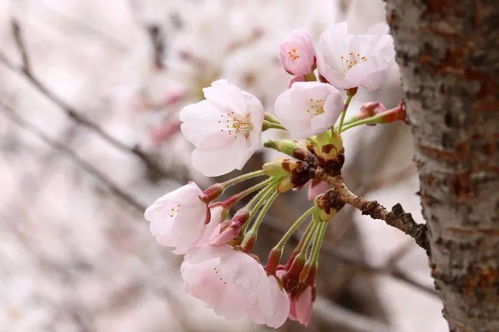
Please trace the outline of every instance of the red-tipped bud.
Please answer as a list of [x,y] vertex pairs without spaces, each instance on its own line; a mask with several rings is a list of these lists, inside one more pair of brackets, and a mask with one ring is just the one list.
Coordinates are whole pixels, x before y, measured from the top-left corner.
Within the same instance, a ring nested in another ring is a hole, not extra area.
[[275,275],[279,264],[282,253],[282,250],[278,249],[272,249],[269,255],[267,263],[265,267],[267,274],[271,275]]
[[298,287],[299,283],[299,277],[302,270],[304,266],[305,262],[304,258],[298,254],[293,260],[288,270],[282,277],[282,281],[284,287],[288,293],[292,293]]
[[256,235],[254,234],[250,234],[249,237],[245,237],[245,238],[241,246],[242,251],[247,253],[251,251],[253,248],[256,241]]
[[201,200],[208,204],[212,201],[216,199],[223,193],[225,189],[223,185],[219,183],[217,183],[212,185],[203,191],[200,197]]

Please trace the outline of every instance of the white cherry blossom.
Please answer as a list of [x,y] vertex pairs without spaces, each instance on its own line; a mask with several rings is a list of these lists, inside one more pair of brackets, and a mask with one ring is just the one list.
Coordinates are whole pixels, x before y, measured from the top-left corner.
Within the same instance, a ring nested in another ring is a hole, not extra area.
[[205,231],[208,208],[207,204],[198,197],[202,194],[201,189],[193,182],[191,182],[173,191],[166,194],[158,199],[150,206],[146,210],[144,215],[146,220],[150,221],[150,230],[158,243],[167,247],[174,247],[174,254],[184,254],[196,244]]
[[181,272],[185,290],[193,296],[205,302],[215,313],[228,319],[238,319],[244,317],[252,318],[256,323],[263,324],[276,328],[283,324],[289,311],[290,301],[288,297],[281,289],[274,277],[268,277],[261,264],[252,256],[228,246],[213,247],[209,246],[198,246],[187,254],[181,268]]
[[229,172],[235,169],[241,169],[254,152],[261,146],[261,135],[264,112],[262,104],[255,96],[243,91],[226,80],[219,80],[212,83],[211,87],[203,89],[204,95],[206,99],[195,104],[184,107],[179,115],[182,122],[181,129],[184,136],[196,146],[191,156],[192,166],[206,176],[218,176]]
[[326,83],[314,82],[296,82],[276,99],[274,110],[276,116],[291,134],[293,138],[306,138],[322,132],[333,126],[340,114],[343,108],[343,99],[339,91],[334,87]]
[[395,53],[393,43],[393,39],[388,33],[388,26],[385,24],[379,24],[375,25],[368,30],[366,34],[360,34],[354,35],[348,34],[348,27],[346,21],[333,25],[322,33],[317,50],[317,64],[320,74],[325,78],[335,87],[343,89],[348,89],[358,87],[363,87],[370,90],[376,89],[380,86],[384,71],[390,66],[393,61]]

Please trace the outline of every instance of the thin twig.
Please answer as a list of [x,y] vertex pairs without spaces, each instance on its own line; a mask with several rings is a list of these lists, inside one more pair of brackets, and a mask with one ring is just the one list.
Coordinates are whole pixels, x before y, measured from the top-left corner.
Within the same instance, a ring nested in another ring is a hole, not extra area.
[[115,138],[108,133],[97,124],[81,114],[88,113],[80,111],[70,105],[59,97],[53,92],[35,76],[30,65],[29,58],[22,36],[22,31],[20,26],[15,19],[11,19],[12,31],[16,45],[22,57],[22,66],[15,65],[4,53],[0,52],[0,61],[9,69],[24,76],[41,94],[58,106],[61,111],[73,121],[93,132],[114,147],[126,153],[132,154],[140,159],[146,167],[150,174],[156,177],[168,177],[167,173],[161,165],[153,159],[137,146],[129,146]]
[[338,325],[349,330],[361,332],[389,332],[394,330],[388,326],[388,325],[368,317],[346,309],[323,297],[318,297],[314,306],[314,311],[324,320],[334,326]]
[[370,216],[374,219],[384,220],[387,224],[400,230],[413,238],[420,247],[428,251],[429,247],[427,239],[426,228],[426,224],[419,224],[415,222],[410,213],[406,213],[400,204],[393,206],[391,211],[389,211],[377,201],[370,201],[366,200],[361,197],[356,195],[350,191],[343,181],[342,176],[330,176],[322,169],[319,166],[316,170],[316,176],[324,181],[326,181],[332,186],[333,190],[343,202],[353,206],[362,211],[362,213]]
[[62,143],[56,141],[49,137],[40,130],[25,120],[20,116],[11,108],[2,102],[0,102],[0,111],[2,112],[11,120],[24,130],[34,135],[51,147],[67,157],[88,173],[98,179],[100,183],[107,187],[111,193],[118,197],[141,213],[145,210],[145,205],[139,202],[128,193],[116,185],[113,181],[109,179],[99,170],[91,164],[78,156],[75,152]]

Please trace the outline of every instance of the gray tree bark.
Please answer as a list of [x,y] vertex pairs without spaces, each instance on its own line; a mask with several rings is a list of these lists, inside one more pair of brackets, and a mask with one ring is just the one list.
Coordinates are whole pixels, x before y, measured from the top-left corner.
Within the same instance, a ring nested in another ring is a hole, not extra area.
[[463,0],[459,1],[439,0],[387,0],[387,16],[394,38],[415,146],[415,161],[419,170],[421,200],[428,229],[432,275],[444,305],[444,313],[451,331],[499,331],[499,221],[497,213],[499,207],[498,126],[499,121],[497,88],[499,73],[499,31],[497,27],[499,20],[499,4],[494,0]]

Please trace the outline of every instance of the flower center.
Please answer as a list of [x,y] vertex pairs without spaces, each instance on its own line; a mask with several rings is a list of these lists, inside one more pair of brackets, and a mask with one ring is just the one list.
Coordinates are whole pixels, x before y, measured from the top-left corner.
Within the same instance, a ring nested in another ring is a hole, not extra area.
[[178,214],[181,207],[181,205],[177,203],[170,208],[169,213],[170,218],[175,218]]
[[296,48],[294,48],[292,49],[287,52],[289,57],[292,61],[296,61],[296,60],[301,57],[297,54],[297,52]]
[[218,277],[220,281],[222,281],[225,286],[227,283],[223,278],[215,266],[214,269],[214,270]]
[[365,56],[363,56],[359,53],[356,53],[350,52],[348,56],[349,57],[342,56],[340,57],[342,61],[345,72],[347,71],[360,62],[365,62],[369,59]]
[[249,133],[253,127],[252,123],[249,120],[249,115],[243,116],[237,114],[232,111],[228,113],[221,113],[221,118],[218,122],[221,126],[220,132],[225,133],[234,138],[241,136],[248,137]]
[[325,100],[321,98],[319,99],[310,98],[309,101],[309,105],[307,109],[307,113],[311,116],[309,117],[314,117],[324,113],[324,106]]

